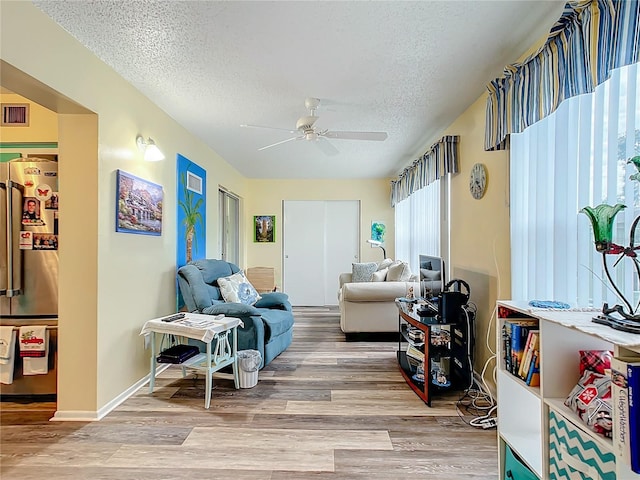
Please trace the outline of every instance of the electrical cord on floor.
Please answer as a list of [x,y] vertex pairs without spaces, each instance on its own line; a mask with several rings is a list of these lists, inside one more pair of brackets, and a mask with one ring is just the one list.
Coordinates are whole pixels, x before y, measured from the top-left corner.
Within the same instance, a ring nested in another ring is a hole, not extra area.
[[[467,323],[467,358],[470,375],[470,384],[456,403],[456,409],[459,416],[465,423],[476,428],[488,429],[497,427],[497,420],[495,413],[497,409],[497,405],[484,379],[486,371],[490,363],[497,357],[491,348],[492,355],[484,364],[480,377],[482,384],[478,384],[473,375],[472,347],[469,342],[470,338],[475,338],[475,321],[472,326],[470,313],[476,314],[477,308],[475,304],[470,304],[463,307]],[[465,420],[465,416],[474,416],[470,421]],[[487,345],[488,339],[489,328],[487,334]],[[495,375],[495,365],[493,374]]]
[[[497,304],[493,310],[487,326],[486,341],[486,346],[491,355],[486,361],[479,376],[481,385],[472,377],[471,384],[458,401],[456,405],[458,414],[463,421],[469,425],[478,428],[489,429],[497,427],[497,421],[496,412],[498,407],[496,399],[493,396],[485,380],[485,376],[491,362],[495,362],[492,369],[492,377],[495,385],[497,382],[497,370],[496,366],[497,358],[497,354],[492,345],[490,339],[491,328],[497,317]],[[499,266],[497,261],[496,248],[496,243],[499,237],[495,236],[493,243],[493,257],[497,275],[497,291],[499,297],[501,290],[501,279]],[[464,413],[475,417],[468,421],[464,418]],[[473,372],[473,366],[469,355],[470,371]],[[465,308],[465,313],[469,323],[469,314]],[[473,305],[475,315],[477,307]]]

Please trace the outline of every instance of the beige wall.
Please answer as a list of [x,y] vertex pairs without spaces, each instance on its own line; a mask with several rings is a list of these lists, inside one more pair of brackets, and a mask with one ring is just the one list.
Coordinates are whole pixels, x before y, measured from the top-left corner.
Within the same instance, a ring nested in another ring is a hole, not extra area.
[[[460,173],[451,179],[451,254],[450,277],[463,279],[469,283],[471,290],[471,301],[478,306],[475,370],[479,372],[492,353],[487,346],[487,331],[490,348],[495,352],[495,320],[492,315],[497,300],[510,298],[510,253],[508,151],[484,152],[484,136],[486,95],[483,95],[447,128],[446,134],[460,135]],[[487,187],[485,195],[479,200],[474,199],[469,192],[469,176],[472,166],[479,161],[487,167]],[[487,370],[486,380],[492,384],[492,362]]]
[[[364,180],[248,180],[248,190],[252,193],[244,202],[245,224],[252,227],[253,215],[276,215],[276,241],[272,244],[255,244],[252,238],[253,230],[247,227],[245,240],[247,252],[245,267],[260,266],[274,267],[276,271],[276,284],[282,287],[282,224],[282,201],[287,200],[360,200],[361,220],[360,228],[361,250],[361,261],[378,261],[382,258],[380,248],[372,248],[365,241],[370,238],[371,220],[385,221],[389,232],[385,238],[385,248],[388,256],[392,257],[394,250],[394,237],[393,232],[394,212],[390,205],[390,179]],[[350,271],[351,266],[347,264],[345,271]]]
[[20,95],[14,94],[0,94],[0,103],[16,103],[20,104],[25,103],[29,103],[29,127],[24,127],[20,126],[4,127],[0,127],[0,142],[58,142],[58,121],[56,113],[36,103],[31,102]]
[[[164,186],[165,205],[176,205],[176,154],[181,153],[207,170],[209,191],[214,192],[221,183],[244,197],[247,181],[217,155],[185,130],[28,2],[1,2],[0,54],[3,61],[2,85],[60,114],[59,148],[61,157],[60,186],[61,201],[60,252],[60,365],[58,409],[61,416],[97,413],[147,374],[149,353],[138,335],[144,320],[174,311],[175,293],[176,208],[165,208],[162,237],[115,233],[115,171],[121,169]],[[136,147],[135,136],[152,136],[167,157],[164,162],[146,163]],[[207,209],[208,256],[216,256],[217,196],[209,195]]]

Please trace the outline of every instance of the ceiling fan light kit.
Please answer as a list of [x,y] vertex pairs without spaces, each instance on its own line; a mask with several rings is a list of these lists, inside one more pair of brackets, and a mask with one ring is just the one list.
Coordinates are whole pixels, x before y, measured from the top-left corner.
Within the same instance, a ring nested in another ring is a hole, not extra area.
[[303,116],[298,119],[296,123],[296,131],[276,127],[242,124],[240,127],[263,128],[288,131],[291,133],[299,133],[299,135],[288,139],[265,146],[258,149],[260,151],[286,143],[295,140],[305,140],[316,143],[323,152],[328,155],[334,155],[340,152],[327,140],[327,138],[349,140],[384,141],[388,136],[386,132],[373,132],[341,131],[319,130],[315,128],[315,124],[319,117],[314,114],[320,105],[320,100],[316,98],[310,97],[305,100],[305,106],[309,111],[309,115]]

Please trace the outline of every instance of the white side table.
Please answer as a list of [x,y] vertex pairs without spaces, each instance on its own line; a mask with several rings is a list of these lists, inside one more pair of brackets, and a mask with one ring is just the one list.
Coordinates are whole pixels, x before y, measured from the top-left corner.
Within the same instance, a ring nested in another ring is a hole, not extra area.
[[[155,381],[157,362],[157,355],[156,334],[167,334],[200,340],[206,343],[206,353],[200,353],[180,364],[184,376],[187,367],[203,372],[206,380],[205,389],[205,408],[209,409],[210,405],[213,382],[213,373],[227,366],[232,364],[235,388],[239,389],[237,365],[237,343],[236,328],[243,323],[238,318],[187,313],[183,319],[171,322],[162,322],[161,317],[147,321],[142,328],[140,335],[151,335],[150,381],[149,385],[150,393],[153,393]],[[212,342],[217,339],[215,351],[212,351]]]

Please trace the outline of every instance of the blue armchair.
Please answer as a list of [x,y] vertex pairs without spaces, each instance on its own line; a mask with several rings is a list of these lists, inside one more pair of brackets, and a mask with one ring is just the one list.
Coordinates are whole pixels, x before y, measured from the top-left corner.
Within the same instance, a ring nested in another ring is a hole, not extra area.
[[238,350],[252,349],[260,351],[262,358],[261,369],[268,364],[288,347],[292,340],[294,319],[291,305],[286,294],[281,292],[261,293],[262,298],[252,306],[239,303],[228,303],[224,301],[217,283],[218,278],[229,276],[240,271],[239,267],[232,263],[215,259],[200,259],[179,268],[177,274],[179,287],[188,311],[214,315],[219,314],[240,318],[245,326],[238,329]]

